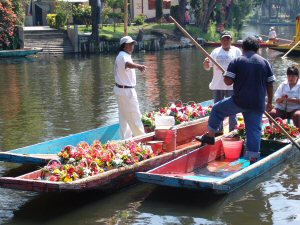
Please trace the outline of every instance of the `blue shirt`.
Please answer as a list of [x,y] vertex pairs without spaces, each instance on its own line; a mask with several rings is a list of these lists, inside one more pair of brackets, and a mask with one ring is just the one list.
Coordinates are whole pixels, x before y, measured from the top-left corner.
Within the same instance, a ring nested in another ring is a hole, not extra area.
[[229,78],[233,79],[234,83],[233,87],[234,91],[233,100],[239,107],[256,111],[265,111],[265,101],[267,85],[275,81],[275,77],[272,70],[270,63],[265,59],[259,55],[252,51],[248,51],[243,55],[231,61],[225,74]]

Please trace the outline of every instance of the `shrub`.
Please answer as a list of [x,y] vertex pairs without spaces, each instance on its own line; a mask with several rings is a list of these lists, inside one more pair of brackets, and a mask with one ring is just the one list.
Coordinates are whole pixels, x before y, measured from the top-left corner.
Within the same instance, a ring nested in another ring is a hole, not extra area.
[[68,18],[66,14],[62,13],[57,13],[55,18],[56,24],[56,28],[60,28],[65,26],[65,24],[66,26],[68,22]]
[[53,28],[56,27],[56,14],[47,14],[47,15],[46,19],[49,26]]
[[79,6],[73,5],[73,13],[74,23],[77,24],[83,24],[87,27],[92,24],[91,13],[91,6],[89,5],[81,4],[77,5]]
[[10,0],[5,0],[7,1],[0,1],[0,49],[13,49],[17,47],[18,39],[16,33],[16,29],[15,27],[16,23],[16,19],[17,17],[13,10],[13,8],[12,4]]
[[145,21],[145,19],[148,17],[146,15],[142,14],[141,14],[137,16],[134,21],[136,25],[143,25]]

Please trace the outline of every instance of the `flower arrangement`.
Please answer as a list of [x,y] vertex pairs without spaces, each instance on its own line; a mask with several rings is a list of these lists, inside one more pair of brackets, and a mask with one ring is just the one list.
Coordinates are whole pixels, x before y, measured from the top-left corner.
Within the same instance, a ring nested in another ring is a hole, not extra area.
[[244,140],[246,139],[246,134],[245,125],[246,124],[242,123],[238,125],[237,124],[236,130],[237,128],[237,136]]
[[203,107],[200,103],[190,102],[186,104],[184,104],[180,101],[178,101],[174,103],[171,103],[166,107],[161,108],[157,111],[148,112],[143,114],[142,117],[142,121],[144,126],[150,128],[152,131],[155,127],[155,117],[158,116],[173,116],[175,119],[175,124],[177,125],[186,122],[205,117],[209,115],[211,111],[212,107],[212,106],[207,107]]
[[[269,140],[282,140],[286,139],[286,137],[285,135],[276,125],[272,124],[272,125],[267,126],[264,128],[262,137]],[[292,125],[285,122],[280,118],[276,118],[276,122],[292,137],[295,138],[299,136],[300,134],[300,129]]]
[[[279,140],[281,141],[287,139],[286,135],[274,124],[272,124],[265,127],[262,133],[262,138],[268,140],[274,140],[278,141]],[[300,129],[291,124],[289,124],[281,119],[282,118],[276,118],[276,122],[292,137],[295,138],[299,136],[300,136]],[[241,123],[243,124],[238,125],[237,128],[237,136],[238,136],[243,139],[247,138],[246,137],[245,124]]]
[[110,169],[131,165],[136,163],[153,157],[157,154],[161,154],[162,152],[154,154],[150,146],[131,141],[127,142],[110,142],[103,144],[97,140],[91,145],[85,142],[81,142],[76,146],[65,146],[58,154],[60,160],[50,161],[42,170],[44,175],[40,178],[55,182],[60,181],[65,182],[69,182],[102,173]]

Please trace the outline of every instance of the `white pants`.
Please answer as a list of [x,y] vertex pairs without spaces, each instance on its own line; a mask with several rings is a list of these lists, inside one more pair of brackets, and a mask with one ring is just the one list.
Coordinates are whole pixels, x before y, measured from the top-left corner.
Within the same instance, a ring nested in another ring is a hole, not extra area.
[[120,128],[121,138],[124,139],[132,138],[132,136],[137,136],[145,133],[143,125],[141,119],[141,114],[139,109],[139,105],[136,92],[134,88],[127,89],[123,88],[114,87],[114,90],[118,105],[118,109],[119,117]]

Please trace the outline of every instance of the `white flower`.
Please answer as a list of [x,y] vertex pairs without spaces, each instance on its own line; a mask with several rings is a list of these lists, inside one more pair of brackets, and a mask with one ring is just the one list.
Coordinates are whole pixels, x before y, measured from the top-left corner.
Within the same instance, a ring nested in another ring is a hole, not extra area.
[[120,158],[116,158],[112,161],[117,165],[119,165],[123,163],[123,160]]

